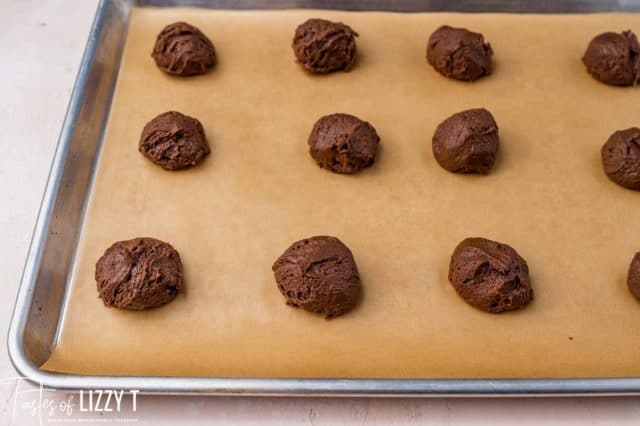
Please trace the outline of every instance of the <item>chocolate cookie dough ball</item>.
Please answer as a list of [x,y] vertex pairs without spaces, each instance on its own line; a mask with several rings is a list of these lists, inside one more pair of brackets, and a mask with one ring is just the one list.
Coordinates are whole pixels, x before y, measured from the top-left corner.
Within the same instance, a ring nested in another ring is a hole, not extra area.
[[634,190],[640,190],[640,129],[635,127],[613,133],[602,147],[601,152],[602,161],[605,173],[614,182],[626,188]]
[[216,61],[216,53],[212,43],[198,28],[183,22],[176,22],[165,27],[158,35],[153,49],[152,56],[159,68],[167,73],[182,76],[188,76],[202,74],[215,65]]
[[297,61],[304,69],[313,73],[328,73],[336,71],[349,71],[356,61],[356,46],[355,37],[359,35],[348,26],[341,23],[337,23],[321,19],[310,19],[298,26],[295,32],[292,45]]
[[169,244],[152,238],[136,238],[129,240],[116,242],[107,249],[96,265],[95,277],[99,296],[105,305],[123,309],[138,310],[156,307],[169,303],[176,298],[178,293],[183,287],[182,267],[179,255],[175,249]]
[[499,149],[499,142],[498,127],[491,113],[483,108],[477,108],[464,111],[454,114],[439,124],[432,138],[432,148],[435,159],[446,170],[456,173],[478,173],[485,174],[489,172],[493,166]]
[[337,238],[326,236],[316,236],[295,242],[276,260],[272,267],[279,291],[286,297],[288,305],[302,308],[308,311],[321,314],[327,318],[331,318],[349,312],[359,301],[361,287],[357,267],[351,251]]
[[597,36],[589,43],[582,60],[588,71],[593,77],[602,82],[610,85],[627,86],[637,84],[640,79],[640,45],[634,33],[630,31],[625,31],[622,33],[607,32]]
[[321,167],[326,168],[337,173],[352,174],[372,165],[375,161],[380,139],[372,125],[352,115],[339,113],[321,117],[315,124],[308,139],[311,155]]
[[628,273],[628,285],[629,289],[634,297],[640,301],[640,252],[636,253],[630,265]]
[[146,124],[142,132],[139,143],[139,151],[154,163],[167,170],[176,170],[194,166],[211,152],[201,123],[196,119],[174,111],[170,111],[159,115]]
[[473,81],[490,74],[492,70],[492,63],[491,59],[493,52],[490,45],[484,42],[483,34],[475,33],[463,28],[455,28],[448,26],[441,26],[429,37],[427,48],[427,61],[441,74],[450,78],[466,81]]
[[456,247],[452,255],[449,270],[449,281],[458,293],[466,302],[475,307],[488,312],[495,313],[511,310],[519,309],[527,305],[533,298],[533,291],[530,286],[528,265],[524,259],[511,247],[505,244],[483,238],[467,238]]

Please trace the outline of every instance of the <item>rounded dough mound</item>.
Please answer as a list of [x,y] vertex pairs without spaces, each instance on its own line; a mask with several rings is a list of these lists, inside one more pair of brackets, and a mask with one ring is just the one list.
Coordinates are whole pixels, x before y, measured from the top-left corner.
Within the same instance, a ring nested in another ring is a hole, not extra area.
[[153,238],[136,238],[131,240],[119,241],[110,246],[96,264],[95,276],[99,296],[105,305],[123,309],[138,310],[156,307],[166,304],[174,300],[183,287],[182,267],[179,255],[171,245]]
[[594,78],[609,85],[626,86],[637,84],[640,79],[640,45],[635,34],[629,30],[622,33],[607,32],[600,34],[591,40],[584,54],[582,60],[588,71]]
[[613,133],[601,149],[601,154],[604,171],[609,178],[616,183],[626,188],[634,190],[640,190],[640,129],[635,127]]
[[499,140],[498,127],[491,113],[484,108],[467,110],[454,114],[442,122],[437,128],[432,139],[432,148],[434,156],[440,166],[451,172],[458,173],[477,173],[486,174],[492,169],[499,149]]
[[475,33],[463,28],[455,28],[444,25],[433,32],[429,38],[427,46],[427,61],[441,74],[447,77],[464,81],[473,81],[490,74],[492,70],[492,63],[491,59],[493,52],[490,45],[484,42],[483,34]]
[[452,255],[449,270],[449,280],[451,284],[458,293],[466,302],[475,307],[488,312],[495,313],[523,308],[533,299],[533,291],[530,286],[528,265],[524,259],[509,245],[482,238],[467,238],[456,247]]
[[154,163],[167,170],[176,170],[195,166],[211,152],[201,123],[196,119],[174,111],[170,111],[159,115],[146,124],[142,132],[139,143],[139,151]]
[[176,22],[165,27],[158,35],[151,55],[160,69],[170,74],[181,76],[187,76],[203,74],[216,63],[216,55],[213,43],[197,28],[184,22]]
[[308,139],[311,155],[321,167],[326,168],[334,172],[344,174],[352,174],[372,165],[376,158],[380,139],[372,125],[354,116],[347,114],[338,113],[322,117],[315,124]]
[[357,267],[351,251],[338,238],[326,236],[316,236],[295,242],[276,260],[272,267],[278,288],[286,298],[289,305],[302,308],[308,311],[321,314],[327,318],[331,318],[349,312],[357,303],[360,296],[361,287]]
[[640,301],[640,252],[636,253],[630,265],[628,273],[628,286],[630,291],[634,297]]
[[321,19],[310,19],[298,26],[295,32],[292,45],[297,62],[306,70],[313,73],[328,73],[336,71],[349,71],[355,63],[357,52],[355,38],[358,34],[348,26],[341,23],[337,23]]

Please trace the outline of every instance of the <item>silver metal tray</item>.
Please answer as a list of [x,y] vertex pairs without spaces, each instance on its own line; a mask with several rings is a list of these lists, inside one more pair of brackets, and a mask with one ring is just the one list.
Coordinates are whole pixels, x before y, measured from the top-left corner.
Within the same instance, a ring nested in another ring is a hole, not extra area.
[[561,1],[511,0],[408,0],[404,1],[382,0],[279,0],[275,1],[259,0],[102,0],[98,8],[66,116],[53,162],[23,274],[8,337],[9,354],[17,371],[31,381],[48,387],[73,390],[97,388],[106,389],[136,389],[148,393],[251,395],[328,396],[508,396],[531,395],[591,395],[640,394],[640,378],[534,379],[280,379],[244,378],[86,376],[52,373],[38,369],[50,356],[55,344],[58,326],[64,314],[64,299],[75,254],[104,129],[108,116],[127,29],[130,8],[137,6],[191,6],[228,9],[321,8],[356,10],[494,12],[551,13],[611,11],[640,11],[640,2],[633,0],[567,0]]

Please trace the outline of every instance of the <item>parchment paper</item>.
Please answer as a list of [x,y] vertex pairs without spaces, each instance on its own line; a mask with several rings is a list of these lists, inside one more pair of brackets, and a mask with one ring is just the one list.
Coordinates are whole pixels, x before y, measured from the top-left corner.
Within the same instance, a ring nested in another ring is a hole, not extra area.
[[[640,305],[626,289],[626,272],[633,254],[640,249],[639,194],[611,183],[600,168],[599,149],[611,132],[639,124],[638,89],[608,87],[590,78],[579,60],[590,38],[605,30],[640,29],[640,15],[565,15],[561,16],[356,13],[321,11],[230,12],[181,9],[134,9],[110,119],[81,242],[59,344],[44,369],[71,373],[122,375],[305,377],[564,377],[640,375]],[[337,235],[354,251],[365,291],[361,305],[346,316],[331,320],[286,306],[274,282],[270,265],[292,241],[318,234]],[[167,307],[145,312],[124,312],[104,307],[96,292],[94,263],[113,241],[148,235],[173,243],[183,258],[187,291]],[[529,263],[536,299],[526,310],[499,315],[483,313],[462,302],[447,281],[448,258],[458,242],[468,236],[483,236],[512,244]],[[495,170],[487,177],[453,175],[440,168],[431,155],[431,137],[437,124],[455,111],[482,106],[492,111],[500,127],[501,149]],[[306,139],[316,118],[332,112],[349,112],[373,123],[381,138],[379,162],[356,177],[337,175],[318,168],[307,153]],[[171,174],[152,164],[136,150],[141,129],[148,120],[170,109],[200,118],[212,146],[212,154],[199,168]],[[305,73],[294,62],[290,44],[295,26],[311,16],[345,21],[358,32],[359,63],[352,72],[316,77]],[[483,32],[495,51],[495,73],[471,85],[446,79],[426,64],[426,39],[435,28],[445,23]],[[167,76],[156,68],[150,56],[155,37],[165,24],[184,19],[201,28],[215,42],[220,64],[208,75],[184,79]]]

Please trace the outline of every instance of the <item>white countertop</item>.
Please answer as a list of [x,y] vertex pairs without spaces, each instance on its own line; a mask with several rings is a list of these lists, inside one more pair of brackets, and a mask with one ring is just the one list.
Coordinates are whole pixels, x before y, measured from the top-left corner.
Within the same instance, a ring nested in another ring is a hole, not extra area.
[[[59,403],[72,397],[64,392],[45,391],[41,397],[38,388],[16,379],[6,351],[0,352],[0,424],[101,423],[118,423],[125,419],[138,424],[160,425],[191,424],[350,424],[411,425],[415,424],[480,425],[514,424],[529,425],[549,424],[640,425],[640,397],[492,399],[377,399],[206,397],[174,397],[140,396],[137,400],[137,412],[127,409],[120,413],[79,412],[77,394],[71,401],[76,403],[69,417],[61,411]],[[14,1],[0,0],[0,127],[2,134],[0,164],[0,233],[4,241],[0,248],[0,269],[3,273],[5,298],[0,300],[0,321],[4,342],[19,281],[60,128],[98,0],[71,1],[67,0],[44,1],[32,0]]]

